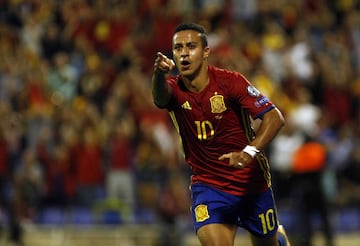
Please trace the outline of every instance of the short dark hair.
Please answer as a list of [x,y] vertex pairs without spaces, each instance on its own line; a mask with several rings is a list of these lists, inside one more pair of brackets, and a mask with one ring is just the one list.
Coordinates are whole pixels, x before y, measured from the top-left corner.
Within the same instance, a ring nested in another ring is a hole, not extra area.
[[198,24],[194,23],[183,23],[179,25],[175,28],[174,34],[175,34],[181,31],[188,30],[192,30],[197,32],[201,34],[201,39],[203,47],[207,47],[208,46],[207,35],[206,31],[204,27]]

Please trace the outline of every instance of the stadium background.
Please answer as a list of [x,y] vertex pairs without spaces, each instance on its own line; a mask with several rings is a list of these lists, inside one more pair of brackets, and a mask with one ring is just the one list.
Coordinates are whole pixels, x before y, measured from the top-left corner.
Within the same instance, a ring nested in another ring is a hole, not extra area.
[[[203,25],[208,29],[212,64],[239,71],[245,75],[285,113],[288,124],[267,150],[271,161],[281,222],[288,228],[290,238],[301,241],[299,197],[299,179],[304,181],[304,173],[293,167],[294,155],[309,137],[326,148],[327,152],[321,170],[307,169],[311,173],[321,173],[321,187],[325,194],[324,199],[306,201],[317,205],[324,200],[337,245],[359,245],[360,216],[360,3],[355,0],[272,0],[107,0],[0,0],[0,127],[1,245],[17,245],[8,243],[9,224],[14,218],[19,220],[24,233],[22,239],[26,245],[198,245],[192,231],[189,215],[188,179],[189,171],[182,159],[177,136],[166,113],[158,110],[152,105],[150,79],[155,53],[160,50],[171,57],[171,38],[174,27],[181,22],[195,21]],[[316,213],[311,213],[315,245],[320,245],[323,239],[321,217]],[[240,231],[238,241],[246,240],[244,232]],[[299,162],[308,156],[300,154]]]

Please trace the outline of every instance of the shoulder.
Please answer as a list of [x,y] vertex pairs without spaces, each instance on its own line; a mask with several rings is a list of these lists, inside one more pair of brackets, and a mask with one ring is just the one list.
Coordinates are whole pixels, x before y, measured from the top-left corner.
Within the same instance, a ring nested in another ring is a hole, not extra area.
[[168,76],[166,80],[167,80],[167,83],[173,87],[178,86],[180,76],[179,75],[175,75],[173,76]]
[[225,82],[233,82],[234,80],[237,81],[247,81],[244,75],[243,75],[239,72],[220,68],[212,66],[209,66],[209,74],[215,78],[218,82],[224,81]]
[[250,83],[245,77],[245,76],[240,73],[236,71],[232,71],[215,67],[211,66],[209,66],[209,74],[211,78],[215,81],[217,85],[229,94],[237,94],[237,92],[246,90],[246,89],[250,84]]
[[182,82],[181,76],[179,75],[175,75],[167,77],[167,82],[172,89],[172,91],[176,93],[182,91],[187,91],[186,87],[185,86]]

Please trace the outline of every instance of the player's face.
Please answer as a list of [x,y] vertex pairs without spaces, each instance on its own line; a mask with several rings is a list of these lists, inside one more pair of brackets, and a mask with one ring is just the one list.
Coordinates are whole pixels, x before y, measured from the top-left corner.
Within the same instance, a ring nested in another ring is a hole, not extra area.
[[181,75],[186,76],[190,76],[195,74],[203,67],[203,62],[207,57],[209,53],[209,47],[203,47],[201,40],[201,34],[195,31],[191,30],[185,30],[179,32],[174,35],[173,40],[173,57],[179,71]]

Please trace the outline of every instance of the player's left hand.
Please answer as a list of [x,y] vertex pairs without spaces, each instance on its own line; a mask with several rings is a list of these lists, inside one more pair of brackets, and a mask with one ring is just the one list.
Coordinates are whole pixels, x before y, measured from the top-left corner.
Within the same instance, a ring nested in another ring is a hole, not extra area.
[[218,159],[221,160],[229,159],[229,165],[240,169],[244,168],[251,162],[253,158],[248,154],[242,151],[238,152],[232,152],[221,155]]

